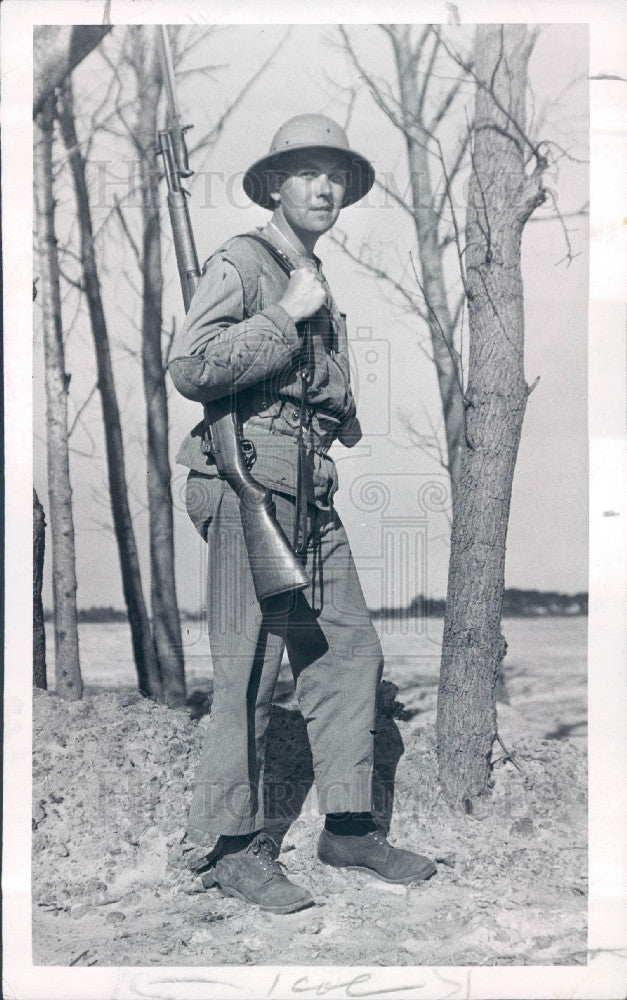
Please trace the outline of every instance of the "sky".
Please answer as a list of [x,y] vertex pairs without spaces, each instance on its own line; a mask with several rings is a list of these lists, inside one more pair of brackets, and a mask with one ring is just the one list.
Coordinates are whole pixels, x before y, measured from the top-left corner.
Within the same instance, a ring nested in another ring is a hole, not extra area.
[[[424,352],[427,331],[391,292],[357,267],[325,236],[316,247],[341,310],[347,314],[356,396],[365,435],[357,449],[334,448],[341,484],[336,504],[346,525],[369,605],[407,602],[419,591],[435,597],[445,595],[448,554],[447,479],[438,463],[410,442],[407,421],[425,434],[441,427],[435,372]],[[527,408],[514,483],[507,549],[506,586],[575,592],[587,589],[587,218],[567,219],[576,256],[567,268],[565,236],[546,205],[526,228],[523,239],[527,381],[540,377]],[[245,202],[240,174],[268,149],[274,130],[291,115],[314,110],[345,121],[347,89],[356,81],[332,26],[223,27],[195,50],[194,66],[213,67],[207,75],[184,78],[180,90],[183,112],[196,126],[189,143],[208,129],[283,38],[279,52],[227,121],[215,148],[192,161],[198,172],[192,187],[191,211],[201,261],[228,237],[266,222],[267,212]],[[138,336],[132,322],[139,317],[137,278],[130,249],[114,238],[107,241],[102,277],[124,427],[126,456],[146,590],[149,586],[147,521],[143,460],[144,414]],[[107,497],[101,420],[97,395],[89,402],[73,435],[72,473],[80,605],[123,605],[116,551]],[[587,159],[587,29],[585,25],[544,26],[529,66],[535,112],[548,105],[543,134],[561,143],[577,161]],[[196,611],[203,604],[205,551],[185,512],[181,497],[186,471],[173,463],[178,443],[199,418],[198,408],[170,389],[170,411],[178,590],[181,607]],[[375,191],[367,199],[343,212],[338,224],[355,250],[367,242],[375,259],[407,271],[415,248],[411,219]],[[352,145],[371,159],[378,173],[406,188],[403,140],[381,114],[362,83],[358,90],[348,129]],[[120,143],[106,135],[92,149],[91,181],[97,223],[108,216],[114,192],[123,197],[130,173]],[[72,374],[72,410],[88,397],[95,381],[92,343],[86,321],[81,315],[66,338],[67,368]],[[564,216],[574,212],[588,200],[588,165],[563,158],[547,179]],[[35,441],[34,483],[46,508],[42,335],[36,315],[34,367]],[[351,28],[361,57],[378,78],[391,81],[393,69],[385,39],[375,25]],[[107,77],[103,61],[94,53],[75,75],[76,94],[88,103]],[[165,314],[180,323],[183,313],[172,249],[165,258]],[[445,126],[445,140],[450,150],[474,107],[471,89]],[[73,226],[70,200],[60,198],[60,226],[67,231]],[[447,281],[453,291],[460,286],[453,254],[447,264]],[[44,602],[51,605],[50,562],[47,558]],[[66,325],[73,319],[75,305],[70,295],[66,304]],[[463,217],[463,177],[455,201]],[[469,36],[460,29],[456,42],[467,46]],[[128,217],[132,226],[139,210],[131,204]],[[104,177],[114,174],[120,179],[116,186]]]

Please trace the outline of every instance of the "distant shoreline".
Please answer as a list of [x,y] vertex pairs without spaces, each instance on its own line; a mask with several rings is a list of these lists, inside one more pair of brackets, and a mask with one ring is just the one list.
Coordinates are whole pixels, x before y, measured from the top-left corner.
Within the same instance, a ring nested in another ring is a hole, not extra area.
[[[504,592],[502,616],[506,618],[588,617],[588,593],[568,594],[508,588]],[[369,609],[374,620],[401,620],[417,618],[440,619],[444,617],[445,600],[441,598],[426,598],[419,594],[406,608],[383,607]],[[78,609],[78,622],[84,623],[127,622],[127,614],[125,610],[108,606],[94,606]],[[205,610],[201,612],[180,611],[181,621],[196,621],[205,619]],[[44,612],[45,621],[52,621],[52,611],[48,608]]]

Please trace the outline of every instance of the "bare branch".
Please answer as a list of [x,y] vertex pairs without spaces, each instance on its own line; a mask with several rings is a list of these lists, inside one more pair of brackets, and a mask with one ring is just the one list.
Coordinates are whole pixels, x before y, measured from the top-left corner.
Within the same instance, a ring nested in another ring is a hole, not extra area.
[[[565,158],[571,162],[585,165],[589,164],[589,160],[580,158],[574,156],[567,150],[563,148],[560,144],[553,140],[539,140],[537,144],[537,150],[542,145],[548,145],[554,147],[560,151],[560,155],[551,161],[556,164],[560,159]],[[539,155],[536,151],[535,156]]]
[[289,37],[291,29],[289,27],[270,54],[256,71],[243,86],[232,102],[229,104],[207,136],[188,151],[190,156],[209,145],[213,145],[221,133],[228,118],[239,105],[246,95],[266,70]]
[[114,209],[119,220],[122,228],[132,250],[138,265],[141,265],[142,257],[140,250],[128,226],[126,219],[122,210],[119,198],[118,199],[117,194],[114,198]]
[[201,44],[209,37],[215,33],[215,29],[212,25],[198,34],[194,33],[194,38],[189,42],[179,46],[181,31],[181,25],[174,33],[173,58],[174,66],[178,69],[179,65],[187,59],[197,46]]
[[[461,142],[455,161],[449,171],[449,190],[452,184],[460,169],[471,138],[471,129],[468,127]],[[437,216],[441,215],[445,202],[449,196],[446,184],[439,201],[435,207],[435,211]]]
[[[441,45],[441,42],[438,31],[434,31],[434,42],[429,61],[427,65],[422,86],[419,92],[416,115],[417,118],[422,121],[425,101],[428,88],[432,77],[432,73],[436,57]],[[420,55],[420,49],[416,49],[413,54],[410,61],[410,67],[413,69]]]
[[430,328],[433,332],[436,326],[439,331],[444,344],[450,357],[457,384],[462,395],[464,394],[463,383],[463,379],[461,369],[461,357],[458,355],[450,338],[444,330],[440,321],[439,317],[429,301],[424,288],[420,280],[413,256],[410,251],[410,257],[414,272],[415,278],[426,306],[433,318],[429,323]]
[[[68,436],[71,436],[83,413],[89,405],[94,396],[98,390],[98,384],[95,383],[84,401],[76,410],[73,421],[68,430]],[[90,435],[84,427],[88,436]]]
[[448,473],[449,469],[447,458],[440,439],[440,435],[434,425],[428,410],[423,405],[421,409],[432,433],[428,435],[420,431],[414,426],[411,415],[401,410],[398,414],[400,420],[413,446],[417,446],[430,458],[435,458],[442,469]]
[[[464,306],[466,302],[466,292],[463,292],[459,297],[453,314],[452,321],[452,328],[454,331],[457,327]],[[461,359],[461,348],[459,353]]]
[[562,221],[566,219],[577,218],[584,218],[589,216],[589,201],[586,201],[580,208],[568,213],[558,213],[550,215],[537,216],[529,218],[529,223],[541,223],[551,221]]
[[352,45],[350,38],[343,24],[338,27],[344,43],[344,47],[357,73],[365,82],[374,101],[397,129],[409,140],[416,141],[415,135],[405,126],[404,122],[397,112],[387,103],[390,99],[394,100],[391,95],[384,95],[381,89],[367,71],[360,61]]
[[440,123],[458,95],[465,80],[465,78],[462,74],[454,85],[449,91],[435,114],[434,114],[428,127],[432,133]]
[[110,78],[103,97],[99,104],[94,109],[91,115],[92,121],[97,122],[105,108],[109,103],[114,89],[117,85],[119,93],[121,86],[121,82],[119,78],[116,74],[112,74]]
[[[101,222],[98,227],[94,229],[93,242],[95,244],[100,235],[106,228],[113,215],[117,215],[117,209],[114,203],[114,206],[107,214]],[[118,199],[120,205],[122,205],[135,195],[142,187],[139,181],[128,188],[124,195],[121,199]]]
[[73,278],[69,276],[63,268],[59,264],[59,271],[65,282],[75,289],[82,293],[84,289],[82,282]]
[[172,346],[176,333],[176,319],[173,315],[171,324],[171,328],[168,332],[168,337],[165,348],[163,362],[164,371],[167,368],[170,358]]
[[380,30],[384,32],[390,39],[393,45],[396,44],[397,38],[397,26],[394,24],[379,24],[378,26]]
[[347,244],[347,236],[343,233],[339,236],[332,232],[327,234],[328,238],[346,254],[351,259],[369,273],[387,283],[395,289],[407,303],[411,308],[415,312],[426,322],[428,322],[428,317],[419,307],[413,295],[390,275],[380,268],[352,251]]
[[343,125],[345,131],[349,130],[358,91],[356,86],[353,86],[350,90],[350,96],[346,113],[344,120]]
[[415,218],[413,208],[397,193],[381,180],[377,178],[375,180],[375,185],[387,195],[414,220]]
[[92,449],[91,452],[87,452],[74,446],[70,445],[68,447],[69,452],[76,456],[85,458],[92,459],[96,453],[95,445]]
[[[418,114],[412,115],[409,109],[405,107],[390,93],[385,93],[368,72],[360,61],[353,47],[349,36],[344,26],[340,25],[339,30],[343,39],[345,50],[358,74],[366,83],[372,98],[378,106],[398,131],[404,136],[408,143],[418,146],[431,155],[436,155],[429,145],[429,140],[434,138],[425,125]],[[400,67],[402,58],[397,39],[394,44],[397,61]],[[429,25],[425,31],[430,32],[433,27]]]
[[464,264],[463,259],[463,253],[455,209],[452,198],[451,183],[446,169],[446,165],[442,148],[439,138],[435,138],[438,147],[440,160],[444,175],[445,191],[451,211],[455,237],[455,241],[461,278],[465,290],[467,290]]
[[491,87],[477,75],[472,64],[469,60],[464,60],[458,53],[454,52],[446,42],[442,38],[442,44],[449,55],[465,72],[469,74],[476,83],[489,94],[498,110],[503,114],[512,125],[524,144],[528,147],[531,153],[534,157],[538,156],[538,144],[534,144],[529,138],[521,127],[515,116],[504,106]]
[[[433,25],[427,24],[414,44],[413,49],[407,61],[408,69],[413,73],[417,73],[417,66],[423,51],[424,46],[430,34],[434,33]],[[411,29],[408,26],[407,35],[407,40],[409,43]],[[434,53],[437,51],[434,46]],[[425,79],[425,88],[427,83]]]

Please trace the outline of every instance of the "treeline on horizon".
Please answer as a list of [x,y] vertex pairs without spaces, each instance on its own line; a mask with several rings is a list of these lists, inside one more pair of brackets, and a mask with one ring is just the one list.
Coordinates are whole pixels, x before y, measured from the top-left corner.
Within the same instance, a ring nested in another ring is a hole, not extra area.
[[[502,616],[509,617],[582,616],[588,615],[588,592],[569,594],[557,592],[509,588],[504,591]],[[369,609],[374,618],[390,620],[420,617],[440,618],[444,616],[445,602],[444,598],[428,598],[418,594],[406,607],[382,607]],[[126,611],[109,605],[78,608],[78,620],[82,623],[127,622]],[[204,618],[205,612],[181,611],[181,617],[185,620],[199,620]],[[52,610],[46,609],[44,616],[46,621],[52,620]]]
[[[509,588],[504,591],[503,597],[502,616],[507,617],[582,616],[588,615],[588,592],[583,592],[572,595],[558,592]],[[444,617],[445,598],[428,598],[418,594],[407,607],[382,607],[370,610],[374,618],[389,619],[400,619],[418,617]]]

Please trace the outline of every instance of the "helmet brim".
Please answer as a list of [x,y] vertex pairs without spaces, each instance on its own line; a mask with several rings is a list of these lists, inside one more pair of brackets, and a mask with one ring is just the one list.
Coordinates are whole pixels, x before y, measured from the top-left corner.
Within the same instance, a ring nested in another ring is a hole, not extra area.
[[337,154],[344,163],[344,168],[347,172],[347,185],[342,208],[353,204],[365,196],[374,184],[375,172],[371,163],[363,156],[351,150],[335,146],[302,144],[293,146],[257,160],[247,171],[243,179],[243,187],[246,194],[253,202],[266,209],[273,210],[276,206],[270,196],[271,173],[285,168],[285,161],[294,151],[313,150]]

